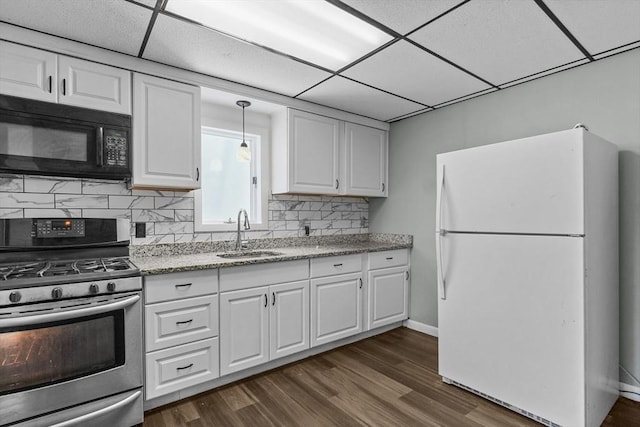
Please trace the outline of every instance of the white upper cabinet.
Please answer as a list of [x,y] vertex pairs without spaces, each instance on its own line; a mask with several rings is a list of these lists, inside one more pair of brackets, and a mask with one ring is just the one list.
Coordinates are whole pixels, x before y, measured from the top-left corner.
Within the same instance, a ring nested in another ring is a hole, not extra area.
[[344,153],[344,195],[387,197],[387,173],[388,133],[382,130],[347,122],[345,126]]
[[6,42],[0,42],[0,85],[0,93],[12,96],[28,98],[51,102],[57,102],[57,79],[55,78],[57,70],[57,55],[44,51]]
[[131,75],[129,71],[51,53],[6,42],[0,42],[0,93],[15,96],[88,108],[125,114],[131,114]]
[[132,188],[182,189],[186,190],[200,188],[201,137],[200,119],[200,88],[155,77],[135,73],[133,79],[133,165]]
[[124,70],[74,58],[59,56],[58,65],[59,103],[126,114],[131,114],[131,74],[128,70]]
[[342,121],[328,117],[288,108],[272,115],[273,138],[272,145],[272,193],[277,194],[290,193],[356,196],[372,196],[383,197],[387,195],[387,131]]
[[340,121],[330,118],[292,109],[288,109],[274,117],[273,125],[274,137],[273,145],[272,188],[273,193],[339,194],[340,188],[339,164],[340,160]]

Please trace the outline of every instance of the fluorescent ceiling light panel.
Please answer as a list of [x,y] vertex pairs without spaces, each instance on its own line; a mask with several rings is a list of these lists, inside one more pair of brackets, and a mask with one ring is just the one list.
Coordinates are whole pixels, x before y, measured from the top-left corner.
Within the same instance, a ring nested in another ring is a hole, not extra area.
[[226,34],[273,49],[280,52],[332,70],[337,70],[359,58],[392,39],[388,34],[323,0],[169,0],[165,10]]

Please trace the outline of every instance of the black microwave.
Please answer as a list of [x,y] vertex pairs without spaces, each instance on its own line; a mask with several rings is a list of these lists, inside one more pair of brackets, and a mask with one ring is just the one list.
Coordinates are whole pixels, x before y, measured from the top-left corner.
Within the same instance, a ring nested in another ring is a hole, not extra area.
[[39,175],[81,177],[122,180],[131,177],[131,116],[127,115],[15,97],[0,94],[0,173],[19,173]]

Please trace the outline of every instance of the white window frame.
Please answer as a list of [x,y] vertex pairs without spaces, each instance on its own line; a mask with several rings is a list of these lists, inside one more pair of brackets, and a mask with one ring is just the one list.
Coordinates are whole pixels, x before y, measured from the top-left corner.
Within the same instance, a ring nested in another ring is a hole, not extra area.
[[[257,188],[260,191],[251,191],[251,203],[255,206],[259,200],[261,221],[257,222],[250,218],[250,222],[251,230],[269,230],[269,224],[268,199],[270,190],[269,149],[269,129],[257,128],[250,132],[245,132],[245,139],[252,142],[259,137],[260,143],[257,149],[250,142],[249,144],[252,149],[252,170],[256,171],[257,165]],[[206,232],[237,231],[237,220],[238,212],[234,212],[231,216],[232,223],[221,222],[217,223],[203,223],[202,206],[202,189],[194,190],[194,228],[196,232]],[[225,134],[236,137],[242,133],[232,129],[223,129],[218,127],[206,126],[202,126],[201,131],[203,133],[212,132],[216,134]],[[249,211],[250,207],[241,207]]]

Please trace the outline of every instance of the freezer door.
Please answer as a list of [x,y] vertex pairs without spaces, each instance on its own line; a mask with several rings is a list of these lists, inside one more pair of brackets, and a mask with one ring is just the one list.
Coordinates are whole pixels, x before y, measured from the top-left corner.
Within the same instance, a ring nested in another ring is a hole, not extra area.
[[439,300],[439,373],[443,376],[561,425],[572,426],[584,425],[585,410],[584,299],[583,238],[561,237],[449,234],[443,237],[443,268],[447,297]]
[[583,129],[571,130],[441,154],[437,156],[437,208],[436,228],[457,231],[523,233],[579,235],[584,233],[583,192]]

